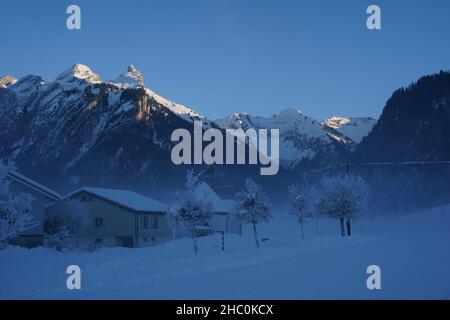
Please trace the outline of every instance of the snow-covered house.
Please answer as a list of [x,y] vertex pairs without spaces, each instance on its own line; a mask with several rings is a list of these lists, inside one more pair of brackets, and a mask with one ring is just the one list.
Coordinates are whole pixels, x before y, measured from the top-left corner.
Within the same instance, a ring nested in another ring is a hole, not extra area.
[[87,228],[81,233],[77,235],[77,240],[84,245],[91,249],[102,247],[113,247],[117,246],[126,247],[140,247],[153,245],[170,240],[172,237],[172,230],[168,225],[164,216],[167,209],[167,205],[161,202],[131,191],[125,190],[88,187],[84,187],[66,196],[65,199],[70,199],[77,200],[83,203],[89,211],[89,223]]
[[234,200],[230,200],[222,199],[206,182],[202,182],[197,185],[195,191],[195,195],[211,203],[213,210],[213,215],[210,222],[210,226],[213,231],[223,231],[229,233],[241,234],[241,223],[237,217],[232,214],[236,204]]
[[33,198],[31,212],[35,219],[36,226],[19,234],[19,236],[12,240],[11,243],[22,246],[33,247],[42,244],[43,236],[43,230],[44,208],[49,205],[61,199],[61,195],[45,186],[35,181],[16,172],[8,171],[7,175],[10,180],[10,191],[15,194],[24,193],[30,194]]

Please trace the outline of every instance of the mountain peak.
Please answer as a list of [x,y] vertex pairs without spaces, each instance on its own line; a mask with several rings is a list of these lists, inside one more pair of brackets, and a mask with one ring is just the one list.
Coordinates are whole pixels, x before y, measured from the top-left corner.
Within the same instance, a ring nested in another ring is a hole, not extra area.
[[3,77],[0,77],[0,88],[5,88],[12,84],[16,83],[17,81],[18,80],[14,77],[9,75],[7,75]]
[[297,109],[291,108],[287,108],[272,116],[274,118],[290,121],[296,120],[300,118],[303,119],[306,117],[302,111]]
[[88,66],[78,63],[73,65],[68,69],[58,76],[55,80],[65,82],[72,82],[77,79],[86,81],[90,83],[97,83],[101,82],[100,76],[92,71]]
[[341,117],[333,116],[322,122],[324,126],[328,127],[339,132],[344,135],[350,138],[357,143],[361,142],[364,137],[370,133],[375,124],[376,124],[377,120],[370,117]]
[[341,117],[333,116],[327,119],[323,122],[324,124],[325,125],[331,128],[336,129],[340,128],[351,121],[352,120],[346,117]]
[[128,67],[127,71],[131,73],[135,73],[138,72],[138,71],[134,65],[132,64],[131,63]]
[[144,78],[142,73],[138,70],[136,68],[132,63],[128,67],[127,72],[124,73],[120,75],[117,79],[110,81],[109,82],[123,89],[132,88],[143,88],[144,86]]

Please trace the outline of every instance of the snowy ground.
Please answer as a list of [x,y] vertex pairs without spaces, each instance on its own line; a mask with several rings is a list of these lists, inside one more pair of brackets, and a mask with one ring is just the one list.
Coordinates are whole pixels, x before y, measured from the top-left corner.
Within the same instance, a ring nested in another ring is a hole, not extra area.
[[[307,240],[298,241],[298,227],[293,217],[287,214],[280,214],[270,223],[260,226],[260,236],[268,239],[260,250],[255,249],[250,227],[242,237],[230,236],[226,238],[226,252],[220,252],[220,239],[216,236],[200,239],[198,256],[193,258],[191,239],[173,241],[157,247],[138,249],[115,248],[98,250],[94,252],[70,252],[60,253],[50,249],[38,248],[29,250],[13,247],[0,251],[0,299],[36,298],[77,299],[83,298],[166,299],[368,299],[450,299],[450,206],[412,215],[360,220],[354,227],[354,237],[345,239],[340,239],[338,222],[333,220],[320,220],[318,236],[314,222],[310,222],[306,229]],[[82,272],[82,290],[69,291],[66,287],[66,267],[73,264],[80,265]],[[382,274],[382,289],[378,291],[368,290],[366,286],[366,267],[373,264],[380,265]]]

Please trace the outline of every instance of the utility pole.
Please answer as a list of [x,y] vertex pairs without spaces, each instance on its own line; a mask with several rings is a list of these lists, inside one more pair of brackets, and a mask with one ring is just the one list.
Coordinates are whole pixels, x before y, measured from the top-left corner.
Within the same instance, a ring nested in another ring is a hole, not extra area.
[[[351,217],[349,217],[351,216],[347,217],[346,221],[347,231],[347,235],[350,236],[351,236]],[[349,175],[350,167],[348,162],[347,162],[345,167],[346,169],[346,173],[347,177]]]

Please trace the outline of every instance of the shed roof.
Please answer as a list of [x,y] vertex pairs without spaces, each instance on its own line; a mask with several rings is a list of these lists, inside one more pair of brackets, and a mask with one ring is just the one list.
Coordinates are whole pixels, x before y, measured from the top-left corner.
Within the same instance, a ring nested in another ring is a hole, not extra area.
[[221,199],[213,189],[205,182],[200,182],[195,190],[196,196],[201,197],[208,201],[212,203],[213,210],[218,213],[231,213],[235,205],[235,200],[227,200]]

